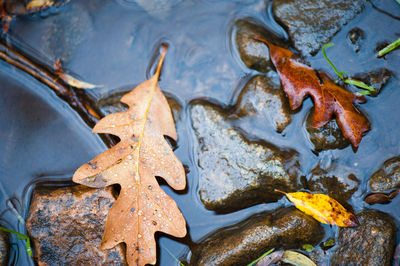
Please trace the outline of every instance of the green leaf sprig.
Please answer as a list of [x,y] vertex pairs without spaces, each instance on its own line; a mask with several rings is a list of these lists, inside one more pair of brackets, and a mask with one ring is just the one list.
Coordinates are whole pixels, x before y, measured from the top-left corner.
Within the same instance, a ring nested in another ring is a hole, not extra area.
[[364,90],[356,93],[363,95],[371,95],[371,94],[376,92],[375,88],[371,86],[369,86],[363,82],[358,80],[347,78],[345,78],[344,74],[349,74],[349,72],[343,71],[338,71],[337,69],[328,57],[327,57],[325,49],[334,46],[334,44],[332,43],[326,43],[322,48],[323,54],[325,59],[330,65],[338,76],[347,84],[350,84],[360,88]]
[[[391,43],[382,49],[378,52],[378,57],[381,57],[386,54],[390,52],[400,46],[400,38],[395,41]],[[400,0],[397,1],[400,3]]]
[[253,261],[249,264],[246,266],[252,266],[254,265],[260,260],[271,253],[276,249],[273,248],[271,249],[270,250],[266,252],[258,258],[257,259]]
[[0,226],[0,230],[17,235],[17,239],[24,240],[26,241],[26,250],[29,256],[32,257],[32,251],[30,243],[30,240],[28,236],[15,231],[7,228],[3,227]]

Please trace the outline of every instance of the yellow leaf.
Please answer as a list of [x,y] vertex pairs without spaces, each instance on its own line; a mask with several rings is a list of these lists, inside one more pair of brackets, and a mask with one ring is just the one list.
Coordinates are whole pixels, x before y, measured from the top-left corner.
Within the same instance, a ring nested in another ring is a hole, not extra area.
[[53,5],[54,3],[53,1],[47,0],[32,0],[32,1],[28,3],[26,7],[28,10],[31,9],[40,9],[49,7]]
[[326,195],[322,194],[313,194],[305,192],[301,192],[287,193],[281,191],[275,190],[285,194],[288,199],[295,204],[296,208],[311,216],[322,223],[340,226],[341,227],[354,227],[360,225],[356,218],[355,215],[348,211],[339,203],[335,200]]

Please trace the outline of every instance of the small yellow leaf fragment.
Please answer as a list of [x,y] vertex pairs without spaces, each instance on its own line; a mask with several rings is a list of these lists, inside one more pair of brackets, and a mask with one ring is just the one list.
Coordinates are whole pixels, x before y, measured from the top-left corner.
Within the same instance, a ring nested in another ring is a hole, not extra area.
[[99,87],[101,87],[101,85],[96,85],[79,80],[75,78],[70,75],[63,73],[57,73],[58,76],[69,85],[76,88],[81,89],[93,89]]
[[287,193],[281,192],[284,193],[289,200],[295,204],[296,208],[307,214],[311,216],[322,223],[340,226],[341,227],[355,227],[359,225],[359,223],[356,218],[355,215],[348,211],[339,203],[335,200],[328,196],[323,194],[314,194],[305,192],[301,192]]
[[53,5],[54,3],[53,1],[49,0],[32,0],[32,1],[28,3],[26,7],[28,10],[31,9],[41,9],[49,7]]

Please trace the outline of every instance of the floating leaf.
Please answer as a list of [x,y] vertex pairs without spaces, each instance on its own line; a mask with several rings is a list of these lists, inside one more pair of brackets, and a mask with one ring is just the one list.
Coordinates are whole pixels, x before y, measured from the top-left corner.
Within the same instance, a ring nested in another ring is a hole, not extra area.
[[298,252],[287,250],[289,251],[284,251],[283,254],[281,261],[285,263],[289,263],[296,266],[317,266],[313,261],[306,256]]
[[269,48],[271,59],[279,75],[283,88],[289,99],[291,109],[294,110],[300,107],[306,96],[309,95],[313,98],[315,109],[311,125],[315,128],[319,128],[323,126],[332,119],[335,118],[344,136],[352,143],[353,147],[357,148],[361,141],[363,134],[370,129],[368,121],[365,117],[353,104],[356,103],[363,103],[366,101],[365,97],[354,94],[340,87],[333,82],[325,72],[317,72],[313,69],[297,60],[295,54],[289,50],[274,45],[265,40],[257,38],[257,40],[264,42]]
[[47,8],[53,5],[54,3],[54,1],[48,0],[33,0],[29,2],[26,7],[29,10],[38,10]]
[[314,248],[315,247],[310,244],[304,244],[302,247],[302,249],[308,252],[311,252]]
[[139,85],[132,91],[122,97],[121,101],[130,107],[127,111],[108,115],[99,121],[93,129],[93,133],[106,133],[116,135],[122,140],[117,144],[91,161],[81,166],[74,174],[73,181],[90,187],[103,187],[114,184],[120,184],[121,188],[118,198],[109,212],[101,245],[102,249],[109,249],[122,242],[126,243],[126,257],[129,265],[137,265],[154,264],[156,260],[156,244],[153,233],[160,231],[178,237],[184,237],[186,233],[186,222],[176,204],[160,187],[155,177],[158,176],[164,178],[171,187],[178,190],[184,189],[186,185],[185,172],[182,164],[175,155],[164,136],[169,136],[176,141],[177,135],[170,107],[158,84],[162,64],[167,48],[164,47],[154,76]]
[[293,202],[298,209],[311,216],[322,223],[340,226],[341,227],[354,227],[360,225],[356,218],[355,215],[349,212],[339,203],[335,200],[328,196],[323,194],[313,194],[306,192],[301,192],[287,193],[280,191],[278,191],[285,194],[289,200]]

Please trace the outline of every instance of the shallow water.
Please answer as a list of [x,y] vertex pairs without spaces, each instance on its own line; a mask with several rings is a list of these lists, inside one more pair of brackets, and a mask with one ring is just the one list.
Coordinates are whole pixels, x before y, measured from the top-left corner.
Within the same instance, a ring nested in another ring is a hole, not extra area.
[[[248,69],[240,60],[231,37],[233,24],[238,18],[250,17],[255,18],[282,37],[286,37],[285,33],[273,19],[268,9],[269,1],[252,0],[246,1],[180,0],[166,1],[158,0],[138,1],[118,0],[112,1],[100,0],[74,1],[51,14],[18,17],[11,27],[9,42],[44,64],[50,64],[61,57],[65,69],[77,74],[84,80],[104,87],[86,92],[97,101],[128,86],[132,87],[148,78],[157,47],[162,42],[168,43],[169,47],[160,83],[161,89],[181,104],[184,110],[176,125],[179,137],[175,153],[190,171],[187,176],[188,193],[176,193],[164,184],[163,189],[175,200],[187,220],[189,234],[184,240],[162,235],[159,242],[179,258],[186,254],[189,246],[214,230],[240,221],[252,214],[288,204],[286,200],[270,204],[262,204],[229,214],[217,215],[203,207],[197,193],[197,165],[195,139],[192,132],[188,110],[191,101],[198,99],[208,99],[227,107],[233,105],[246,80],[259,72]],[[320,161],[334,161],[339,165],[353,170],[362,182],[359,189],[353,196],[351,203],[356,212],[366,207],[379,209],[391,214],[400,225],[400,195],[390,205],[375,205],[370,207],[362,201],[367,192],[366,180],[386,159],[400,154],[399,136],[400,128],[400,79],[400,54],[397,50],[380,60],[375,57],[377,43],[398,39],[399,35],[400,21],[375,9],[367,2],[365,11],[345,26],[332,40],[336,45],[327,51],[338,69],[358,73],[384,67],[392,71],[394,75],[377,98],[368,98],[368,103],[358,106],[369,118],[373,128],[363,139],[356,154],[351,148],[314,153],[303,123],[312,104],[310,99],[305,101],[301,110],[294,114],[292,122],[281,135],[265,127],[262,122],[244,119],[234,124],[251,139],[262,139],[280,146],[293,148],[299,152],[302,170],[305,175]],[[26,216],[31,189],[46,179],[49,184],[56,181],[67,182],[76,168],[105,149],[99,137],[93,134],[68,105],[59,99],[44,85],[13,67],[0,60],[0,77],[3,96],[0,100],[0,143],[3,148],[0,157],[0,181],[20,212]],[[355,27],[361,28],[366,36],[359,53],[355,54],[346,36],[349,30]],[[4,195],[0,195],[0,210],[2,220],[15,229],[16,219],[7,206]],[[13,247],[13,264],[24,265],[29,263],[20,240]],[[325,70],[334,77],[334,73],[323,57],[321,52],[315,56],[307,58],[313,67]],[[393,0],[382,0],[377,5],[388,12],[400,15],[400,6]],[[161,247],[159,261],[160,265],[172,265],[177,262]],[[19,224],[18,229],[23,230],[23,226]],[[142,7],[136,3],[144,3]]]

